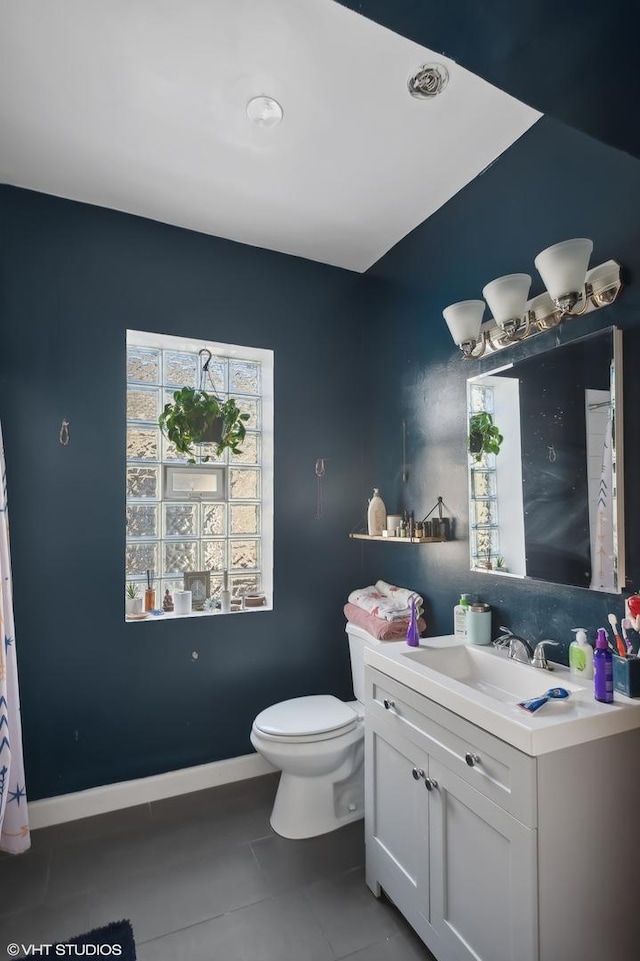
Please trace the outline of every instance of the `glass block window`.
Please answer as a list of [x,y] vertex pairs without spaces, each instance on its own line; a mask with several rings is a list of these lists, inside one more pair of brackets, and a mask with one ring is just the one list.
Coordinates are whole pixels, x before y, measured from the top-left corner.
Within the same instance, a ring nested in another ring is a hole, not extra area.
[[[472,567],[494,569],[500,552],[498,516],[496,459],[494,454],[483,454],[479,461],[470,455],[470,548]],[[484,411],[493,414],[494,409],[493,386],[470,383],[468,389],[468,413],[469,419],[475,412]]]
[[[245,593],[265,593],[266,603],[262,610],[272,607],[273,509],[273,355],[271,351],[128,330],[126,374],[126,538],[125,581],[137,583],[143,596],[149,570],[156,593],[156,607],[161,607],[166,587],[171,593],[184,587],[184,574],[209,571],[210,602],[205,608],[213,610],[227,580],[234,609],[242,609]],[[177,494],[167,487],[167,468],[188,470],[186,456],[179,454],[160,430],[157,418],[175,390],[184,386],[199,387],[216,394],[223,400],[233,396],[242,412],[250,414],[241,453],[216,455],[214,445],[199,445],[197,461],[213,465],[222,475],[223,496],[213,500],[195,490]],[[207,377],[202,375],[202,348],[212,353]]]

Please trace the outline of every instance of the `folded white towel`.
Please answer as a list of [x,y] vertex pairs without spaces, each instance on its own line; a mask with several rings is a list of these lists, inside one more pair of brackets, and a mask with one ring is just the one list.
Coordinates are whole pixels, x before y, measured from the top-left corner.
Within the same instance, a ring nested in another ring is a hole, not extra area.
[[417,606],[423,606],[423,598],[415,592],[410,590],[392,585],[382,580],[378,580],[375,585],[376,590],[386,597],[391,598],[395,601],[410,609],[412,599],[415,600]]
[[348,602],[357,606],[369,613],[382,619],[389,621],[404,619],[411,615],[411,597],[415,600],[418,617],[423,613],[423,599],[414,592],[405,592],[409,597],[408,604],[405,597],[397,597],[393,594],[388,595],[379,590],[377,584],[360,589],[353,590],[348,598]]

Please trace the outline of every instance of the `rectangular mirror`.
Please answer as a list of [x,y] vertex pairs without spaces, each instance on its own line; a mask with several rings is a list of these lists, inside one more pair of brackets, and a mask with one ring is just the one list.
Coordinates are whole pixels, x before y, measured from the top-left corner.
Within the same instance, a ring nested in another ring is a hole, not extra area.
[[622,438],[622,332],[614,328],[607,329],[469,379],[467,385],[469,419],[479,412],[489,413],[503,438],[498,453],[469,453],[470,529],[471,569],[619,594],[625,584],[624,557]]

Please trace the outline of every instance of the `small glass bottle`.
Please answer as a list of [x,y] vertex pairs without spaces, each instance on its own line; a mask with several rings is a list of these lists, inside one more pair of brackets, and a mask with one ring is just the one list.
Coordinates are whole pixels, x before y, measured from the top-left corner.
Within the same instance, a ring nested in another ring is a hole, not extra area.
[[151,588],[147,588],[145,591],[144,600],[144,607],[145,611],[151,611],[155,609],[155,602],[156,594],[155,590]]

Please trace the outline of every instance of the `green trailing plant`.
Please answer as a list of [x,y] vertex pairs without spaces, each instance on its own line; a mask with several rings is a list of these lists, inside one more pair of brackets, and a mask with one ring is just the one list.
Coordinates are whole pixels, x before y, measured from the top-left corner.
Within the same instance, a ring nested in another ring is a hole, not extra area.
[[126,583],[125,592],[125,596],[130,599],[136,599],[139,595],[139,588],[137,584],[133,582]]
[[475,461],[480,461],[485,453],[499,454],[501,445],[504,439],[498,428],[494,423],[492,415],[485,411],[478,411],[471,416],[469,424],[468,449]]
[[[201,389],[183,387],[173,393],[173,401],[166,404],[158,420],[159,426],[179,453],[188,455],[188,463],[196,463],[194,446],[203,443],[216,443],[216,453],[219,457],[227,448],[235,454],[241,453],[241,446],[246,434],[245,423],[251,416],[247,413],[242,413],[233,397],[223,401],[216,396]],[[201,459],[204,463],[210,459],[207,455]]]

